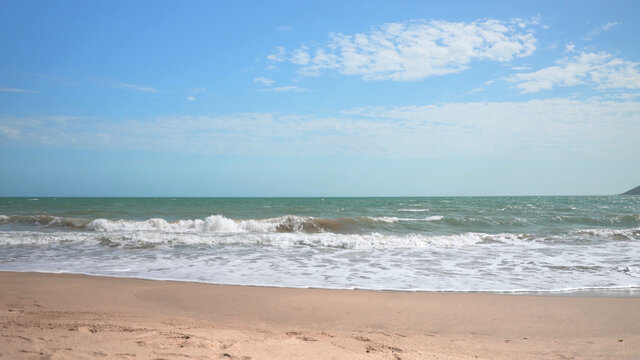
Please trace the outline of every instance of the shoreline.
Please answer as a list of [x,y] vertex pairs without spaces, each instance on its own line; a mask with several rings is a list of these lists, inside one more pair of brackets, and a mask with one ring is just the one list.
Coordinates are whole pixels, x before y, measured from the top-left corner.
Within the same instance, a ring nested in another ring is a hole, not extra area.
[[640,298],[640,286],[631,285],[622,287],[566,288],[568,289],[546,290],[456,290],[451,289],[443,290],[429,290],[417,289],[413,290],[401,289],[389,289],[383,288],[379,289],[361,288],[317,287],[304,287],[272,285],[271,284],[263,285],[232,283],[220,283],[168,278],[154,278],[108,275],[77,272],[54,272],[30,270],[0,270],[0,273],[22,273],[31,274],[74,275],[120,279],[125,279],[166,282],[189,283],[205,285],[224,286],[250,287],[274,289],[296,289],[348,291],[377,292],[422,293],[445,294],[475,294],[498,295],[528,296],[555,297],[582,297],[605,298]]
[[56,274],[1,271],[0,278],[0,353],[6,358],[63,358],[96,357],[103,354],[110,358],[244,358],[319,358],[408,359],[435,358],[450,359],[577,358],[596,359],[600,358],[631,359],[640,357],[640,297],[537,296],[508,294],[307,289],[208,284],[189,282],[135,279],[71,274]]

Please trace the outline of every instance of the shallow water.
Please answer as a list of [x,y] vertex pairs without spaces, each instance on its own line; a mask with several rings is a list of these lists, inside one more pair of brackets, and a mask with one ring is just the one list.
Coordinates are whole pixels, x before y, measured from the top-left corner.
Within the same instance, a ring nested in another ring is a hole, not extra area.
[[0,270],[84,273],[88,274],[233,284],[303,287],[444,291],[470,291],[555,293],[574,290],[598,291],[605,293],[640,294],[640,196],[582,196],[578,197],[297,198],[0,198]]

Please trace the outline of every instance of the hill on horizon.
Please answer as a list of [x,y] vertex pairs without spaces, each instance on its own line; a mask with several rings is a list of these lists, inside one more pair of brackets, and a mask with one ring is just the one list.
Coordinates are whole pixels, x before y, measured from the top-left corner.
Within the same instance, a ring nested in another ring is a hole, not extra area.
[[640,186],[638,186],[621,194],[622,195],[640,195]]

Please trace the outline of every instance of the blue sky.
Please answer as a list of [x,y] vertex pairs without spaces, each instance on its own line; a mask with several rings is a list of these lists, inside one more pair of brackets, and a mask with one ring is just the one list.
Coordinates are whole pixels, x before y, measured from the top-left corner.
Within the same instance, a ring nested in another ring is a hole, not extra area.
[[484,2],[407,1],[387,2],[164,2],[0,1],[0,196],[295,196],[500,195],[607,194],[621,192],[640,184],[640,34],[640,3],[635,1],[601,2],[578,1]]

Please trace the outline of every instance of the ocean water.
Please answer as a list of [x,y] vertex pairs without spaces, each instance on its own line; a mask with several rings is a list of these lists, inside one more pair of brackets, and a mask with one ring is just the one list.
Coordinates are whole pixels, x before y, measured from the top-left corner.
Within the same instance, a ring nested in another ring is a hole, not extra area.
[[432,197],[372,198],[0,198],[0,270],[80,273],[98,275],[266,286],[427,291],[466,291],[555,293],[579,290],[616,292],[640,296],[640,196],[579,196],[574,197]]

